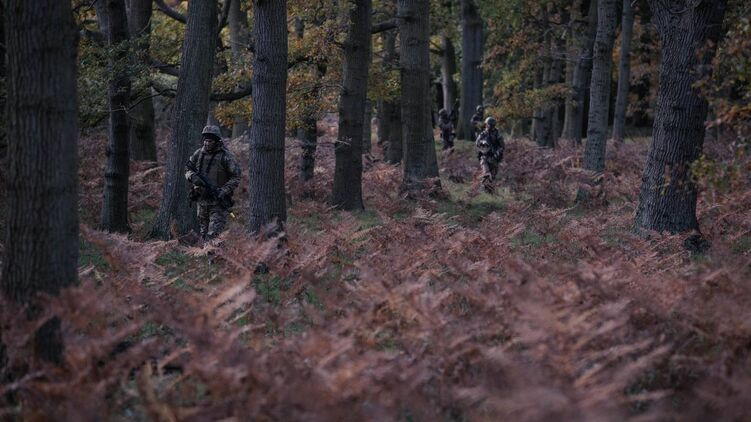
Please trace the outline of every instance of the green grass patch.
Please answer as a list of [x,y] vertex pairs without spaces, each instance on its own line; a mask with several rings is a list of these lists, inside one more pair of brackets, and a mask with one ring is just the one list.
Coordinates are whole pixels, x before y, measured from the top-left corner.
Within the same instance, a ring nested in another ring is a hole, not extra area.
[[543,235],[531,229],[527,229],[512,239],[510,245],[512,249],[517,249],[523,247],[528,247],[537,248],[549,244],[554,243],[556,240],[552,234]]
[[751,252],[751,236],[742,236],[734,242],[731,248],[732,252],[738,254],[745,254]]
[[85,238],[79,237],[79,259],[78,263],[79,267],[86,267],[93,266],[98,271],[106,271],[110,269],[109,264],[105,261],[101,252],[96,246],[83,239]]

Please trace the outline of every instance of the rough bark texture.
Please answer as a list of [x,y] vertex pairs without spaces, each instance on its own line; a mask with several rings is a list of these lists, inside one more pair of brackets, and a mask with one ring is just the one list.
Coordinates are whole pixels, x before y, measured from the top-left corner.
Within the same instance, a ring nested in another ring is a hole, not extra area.
[[109,117],[108,138],[106,150],[107,161],[105,171],[104,195],[101,218],[101,229],[106,231],[124,233],[129,232],[128,217],[128,194],[130,126],[128,116],[128,110],[130,99],[131,83],[127,71],[126,63],[129,55],[126,47],[129,37],[125,0],[106,0],[107,14],[109,23],[108,46],[116,52],[109,62],[110,76],[108,91]]
[[421,188],[424,178],[438,178],[438,169],[431,122],[430,97],[429,20],[429,0],[398,0],[398,14],[401,18],[399,27],[401,39],[400,45],[402,122],[404,141],[404,175],[403,186],[407,189]]
[[621,33],[621,50],[619,68],[619,76],[613,128],[613,139],[619,143],[623,143],[625,131],[625,122],[626,110],[628,102],[628,95],[630,84],[630,72],[631,42],[633,34],[634,14],[633,8],[630,0],[623,0],[622,26]]
[[362,192],[362,154],[363,132],[371,42],[371,17],[372,5],[371,0],[350,1],[355,4],[350,10],[348,34],[344,47],[343,85],[340,93],[339,110],[339,131],[335,149],[336,159],[332,199],[333,205],[346,210],[363,209]]
[[[5,113],[6,95],[6,59],[5,36],[5,17],[4,4],[0,1],[0,113]],[[5,172],[5,166],[2,164],[7,154],[6,119],[4,117],[0,122],[0,176]],[[0,364],[3,362],[0,359]]]
[[[157,151],[155,137],[155,114],[151,89],[147,88],[144,92],[140,93],[137,102],[130,111],[131,124],[130,131],[130,156],[131,160],[148,161],[157,161]],[[138,39],[136,56],[143,66],[147,66],[150,59],[149,55],[151,28],[152,0],[128,0],[128,21],[131,38]]]
[[585,111],[589,99],[586,94],[591,78],[592,60],[594,44],[597,30],[597,10],[598,0],[591,0],[588,15],[588,20],[586,32],[582,39],[580,51],[577,64],[574,70],[572,90],[571,110],[564,129],[564,136],[576,145],[580,145],[582,140],[585,116]]
[[696,214],[697,188],[691,177],[689,165],[699,157],[702,152],[708,106],[706,101],[694,87],[695,82],[712,70],[710,65],[720,33],[727,2],[723,0],[697,2],[677,1],[649,1],[654,21],[661,38],[661,58],[660,81],[652,141],[643,175],[636,221],[637,226],[658,231],[681,232],[698,229]]
[[[241,67],[245,65],[244,55],[250,43],[247,18],[247,14],[241,9],[241,0],[232,0],[230,6],[228,20],[229,20],[230,36],[230,43],[232,58],[232,65],[236,67]],[[236,138],[245,134],[248,128],[247,120],[242,115],[235,118],[232,130],[232,137]]]
[[174,220],[178,234],[183,234],[197,227],[195,208],[190,206],[188,199],[188,185],[184,178],[184,167],[190,155],[198,146],[209,109],[209,98],[216,43],[217,11],[217,0],[206,0],[198,2],[190,2],[178,84],[171,120],[172,128],[169,141],[162,200],[155,224],[151,232],[152,237],[166,239],[170,237],[170,225]]
[[583,0],[575,0],[571,9],[569,24],[566,37],[567,49],[566,53],[565,80],[566,85],[569,89],[564,106],[564,120],[561,137],[568,140],[571,135],[571,128],[576,105],[574,78],[575,73],[578,63],[578,56],[581,48],[583,36],[582,13]]
[[[78,137],[76,79],[77,34],[69,3],[56,0],[6,0],[7,65],[8,87],[7,105],[8,155],[6,229],[4,236],[5,253],[0,288],[5,297],[18,302],[28,302],[37,291],[56,295],[60,289],[77,282],[78,266],[78,250],[77,141]],[[53,319],[41,327],[35,337],[36,355],[48,360],[59,361],[63,346],[59,341],[59,320]]]
[[594,49],[592,79],[590,87],[590,105],[588,123],[587,139],[584,156],[584,168],[591,171],[600,172],[604,170],[608,124],[612,70],[612,58],[615,30],[617,23],[617,0],[600,0],[598,7],[598,26]]
[[248,228],[251,233],[255,233],[268,224],[275,223],[277,229],[282,229],[286,218],[286,204],[284,168],[285,144],[286,99],[288,42],[287,37],[287,0],[254,0],[254,17],[253,38],[255,45],[252,82],[253,96],[253,113],[250,131],[249,186],[249,213]]
[[454,46],[452,40],[447,36],[443,34],[442,39],[443,50],[441,66],[441,70],[443,97],[443,108],[450,114],[451,114],[455,106],[457,95],[457,86],[453,75],[457,72],[456,63],[456,55]]
[[462,83],[460,107],[461,115],[458,123],[457,138],[464,139],[472,133],[471,126],[471,118],[477,106],[483,104],[483,76],[481,66],[483,55],[483,24],[475,0],[461,0],[462,17],[461,21],[462,31]]
[[[394,164],[401,163],[403,156],[403,143],[402,130],[401,107],[399,102],[387,100],[382,102],[379,108],[380,118],[384,120],[383,124],[386,129],[382,130],[381,140],[384,144],[384,158],[386,162]],[[398,58],[396,52],[396,35],[395,31],[388,31],[383,33],[383,40],[384,48],[383,59],[386,66],[395,68],[398,67]]]

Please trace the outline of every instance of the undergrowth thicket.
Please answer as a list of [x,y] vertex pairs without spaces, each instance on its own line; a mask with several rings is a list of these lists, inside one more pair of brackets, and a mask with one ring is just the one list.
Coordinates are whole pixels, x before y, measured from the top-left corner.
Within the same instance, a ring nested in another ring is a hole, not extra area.
[[[80,286],[44,303],[44,313],[62,317],[66,350],[64,367],[55,367],[30,359],[31,336],[43,318],[29,324],[22,309],[3,302],[2,325],[8,360],[0,389],[3,416],[33,419],[98,420],[201,420],[229,418],[271,420],[620,420],[624,419],[741,420],[747,417],[751,387],[751,215],[751,191],[746,180],[731,192],[704,194],[699,205],[702,231],[713,247],[703,255],[692,255],[682,247],[683,237],[631,231],[647,140],[636,140],[610,152],[605,178],[588,209],[572,205],[577,189],[584,180],[580,149],[539,150],[526,139],[509,140],[495,195],[481,192],[472,144],[460,142],[454,154],[440,155],[442,190],[406,198],[399,195],[400,169],[366,156],[363,193],[367,211],[351,213],[332,210],[327,201],[334,169],[330,130],[321,141],[314,181],[304,185],[296,176],[299,150],[291,140],[287,160],[289,220],[285,237],[247,239],[242,206],[218,245],[189,246],[189,239],[158,242],[143,240],[160,199],[162,167],[137,163],[131,175],[131,237],[109,235],[95,230],[102,189],[104,141],[95,135],[81,140],[81,212],[82,224]],[[247,163],[247,147],[238,139],[228,145]],[[244,184],[238,191],[238,205],[248,202]],[[714,145],[709,153],[722,158],[721,145]]]

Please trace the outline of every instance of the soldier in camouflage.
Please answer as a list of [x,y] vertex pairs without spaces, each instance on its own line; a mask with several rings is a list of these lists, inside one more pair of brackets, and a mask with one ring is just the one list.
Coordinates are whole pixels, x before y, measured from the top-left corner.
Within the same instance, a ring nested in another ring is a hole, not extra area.
[[[234,191],[240,184],[241,170],[234,156],[223,144],[220,130],[217,126],[209,125],[202,130],[203,146],[194,152],[187,165],[185,177],[192,184],[191,199],[198,201],[198,217],[200,225],[200,233],[203,239],[208,240],[212,239],[222,232],[231,211],[232,197]],[[205,180],[200,180],[202,175]],[[216,189],[213,193],[212,188]]]
[[454,125],[449,114],[444,108],[439,111],[439,127],[443,144],[443,150],[450,150],[454,145],[454,140],[455,136]]
[[482,171],[482,182],[485,189],[489,192],[493,193],[493,182],[497,174],[498,168],[503,156],[505,145],[502,135],[496,126],[496,120],[492,117],[488,117],[485,121],[485,129],[477,136],[476,145]]
[[484,108],[481,104],[476,107],[476,111],[471,118],[470,125],[470,139],[475,140],[478,135],[483,129],[483,120],[485,119],[484,114]]

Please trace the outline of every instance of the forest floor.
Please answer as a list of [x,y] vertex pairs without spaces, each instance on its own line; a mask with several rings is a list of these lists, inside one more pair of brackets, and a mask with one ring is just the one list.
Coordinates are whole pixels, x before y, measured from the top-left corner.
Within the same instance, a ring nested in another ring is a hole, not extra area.
[[[401,168],[381,162],[378,145],[366,159],[363,180],[365,211],[345,212],[332,209],[327,202],[333,175],[334,123],[328,122],[318,148],[314,181],[304,185],[296,175],[300,149],[290,139],[287,157],[288,220],[285,238],[249,239],[244,231],[247,173],[236,197],[236,215],[218,244],[190,246],[190,240],[159,242],[144,239],[160,201],[162,169],[153,163],[134,163],[131,173],[131,236],[106,235],[95,230],[101,204],[105,141],[101,134],[81,140],[81,288],[67,292],[54,308],[63,317],[67,348],[67,369],[16,388],[42,412],[76,418],[107,415],[110,419],[197,420],[229,417],[292,420],[622,420],[626,419],[741,420],[748,417],[751,379],[751,190],[747,185],[728,194],[702,194],[699,205],[700,225],[712,248],[694,255],[681,245],[686,237],[634,232],[632,226],[648,139],[632,139],[618,149],[610,148],[603,187],[597,188],[588,207],[574,206],[575,191],[586,180],[580,166],[583,149],[563,146],[553,151],[540,149],[526,139],[509,139],[494,195],[480,190],[474,144],[459,141],[453,154],[438,153],[442,187],[411,198],[400,195]],[[236,139],[227,145],[247,164],[247,145]]]

